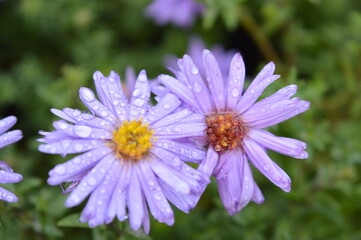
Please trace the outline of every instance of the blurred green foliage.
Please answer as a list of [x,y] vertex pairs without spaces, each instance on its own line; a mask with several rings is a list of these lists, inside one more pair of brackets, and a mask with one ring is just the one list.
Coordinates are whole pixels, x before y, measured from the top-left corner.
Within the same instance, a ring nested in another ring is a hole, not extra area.
[[272,158],[289,174],[293,181],[292,193],[284,193],[254,170],[254,174],[267,200],[262,205],[250,204],[241,212],[233,216],[228,215],[220,202],[215,181],[209,186],[196,208],[188,215],[175,210],[176,216],[175,226],[169,227],[152,220],[150,238],[157,239],[295,239],[299,240],[318,239],[361,239],[361,173],[361,136],[360,132],[361,110],[361,2],[357,0],[340,1],[336,0],[299,0],[295,1],[279,0],[202,0],[208,9],[191,29],[178,29],[171,25],[159,27],[144,16],[144,7],[151,2],[147,0],[126,1],[74,0],[6,0],[0,2],[0,116],[14,115],[18,117],[17,127],[24,132],[24,140],[1,150],[1,159],[8,163],[16,172],[23,174],[25,180],[16,184],[8,184],[4,187],[16,193],[21,201],[13,204],[0,202],[0,239],[57,239],[134,239],[147,237],[140,232],[131,231],[127,223],[114,222],[91,230],[76,220],[84,205],[68,210],[63,205],[66,197],[61,194],[60,188],[47,186],[47,172],[63,159],[37,152],[38,129],[50,130],[52,121],[56,119],[48,109],[68,107],[84,109],[78,98],[79,86],[93,87],[92,74],[96,69],[106,73],[113,69],[124,76],[125,68],[131,64],[137,70],[146,69],[148,74],[152,78],[161,73],[168,73],[162,64],[165,54],[183,55],[186,51],[189,36],[200,35],[209,46],[218,43],[228,48],[235,48],[243,54],[246,64],[248,77],[252,78],[267,61],[274,61],[282,78],[267,89],[267,95],[286,84],[296,83],[299,87],[298,96],[311,102],[311,109],[304,114],[272,128],[274,134],[298,138],[308,143],[310,158],[305,160],[292,159],[270,152]]

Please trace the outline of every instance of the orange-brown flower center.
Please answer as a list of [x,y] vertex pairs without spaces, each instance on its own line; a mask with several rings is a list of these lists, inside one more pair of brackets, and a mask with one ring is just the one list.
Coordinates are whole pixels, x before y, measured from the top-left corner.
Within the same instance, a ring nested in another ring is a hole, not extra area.
[[223,151],[230,150],[238,146],[242,147],[243,139],[246,135],[248,131],[248,127],[246,123],[242,119],[240,116],[233,113],[215,113],[217,114],[208,115],[205,120],[207,125],[206,133],[209,141],[216,151]]

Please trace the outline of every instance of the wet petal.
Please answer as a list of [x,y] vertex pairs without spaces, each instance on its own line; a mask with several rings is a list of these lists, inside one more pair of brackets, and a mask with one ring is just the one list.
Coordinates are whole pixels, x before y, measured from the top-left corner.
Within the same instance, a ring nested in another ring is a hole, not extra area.
[[0,148],[2,148],[6,146],[15,142],[16,142],[22,138],[22,132],[19,130],[14,130],[2,134],[1,136],[0,134]]
[[150,88],[145,70],[144,70],[139,73],[132,96],[130,106],[129,118],[130,120],[142,118],[145,114],[148,108],[148,103],[150,95]]
[[173,94],[168,93],[163,97],[161,99],[157,104],[157,105],[151,108],[148,112],[144,120],[149,123],[152,123],[157,121],[163,118],[173,112],[181,103],[181,101]]
[[9,202],[16,202],[18,201],[18,197],[17,199],[16,195],[9,191],[5,189],[0,187],[0,200],[3,200]]
[[127,199],[127,203],[129,214],[129,219],[132,229],[137,230],[139,229],[142,224],[143,218],[145,214],[144,213],[143,199],[143,195],[140,183],[139,183],[137,171],[133,171],[131,177],[129,185],[129,189]]
[[9,172],[4,170],[0,170],[0,182],[1,184],[8,183],[16,183],[21,181],[23,176],[17,173]]
[[203,53],[203,62],[205,67],[206,77],[208,84],[209,89],[216,108],[217,108],[218,111],[224,111],[225,109],[225,90],[223,78],[217,62],[213,55],[212,54],[209,50],[204,50]]
[[277,186],[284,190],[284,191],[289,192],[291,188],[291,181],[288,175],[281,169],[269,158],[267,154],[262,147],[260,147],[257,143],[250,139],[245,139],[244,142],[246,153],[249,158],[254,166],[265,176],[272,182]]
[[233,58],[230,67],[229,76],[227,82],[227,110],[231,110],[235,109],[236,105],[242,94],[245,76],[245,66],[242,57],[238,52]]
[[12,116],[9,116],[0,120],[0,134],[4,133],[5,132],[15,125],[16,121],[17,121],[16,117]]

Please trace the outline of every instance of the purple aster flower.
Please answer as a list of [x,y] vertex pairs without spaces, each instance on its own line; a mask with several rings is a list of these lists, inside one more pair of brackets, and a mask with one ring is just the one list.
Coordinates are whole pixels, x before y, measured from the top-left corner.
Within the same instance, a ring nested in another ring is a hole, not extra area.
[[308,156],[305,150],[307,144],[295,139],[276,136],[263,129],[291,118],[309,109],[310,103],[296,98],[291,98],[295,93],[298,86],[292,85],[285,87],[268,97],[256,102],[266,87],[280,77],[274,74],[275,66],[272,62],[266,65],[256,77],[246,91],[242,93],[245,75],[245,67],[240,53],[234,56],[231,63],[228,77],[224,78],[215,58],[209,50],[203,50],[203,62],[206,78],[206,82],[202,77],[198,68],[189,56],[185,55],[178,63],[180,70],[177,74],[177,79],[167,75],[162,75],[157,79],[194,110],[203,115],[207,128],[201,141],[209,144],[205,161],[200,164],[199,169],[209,176],[213,174],[217,179],[220,196],[223,203],[230,215],[239,211],[251,201],[261,204],[264,198],[259,188],[253,179],[249,161],[264,175],[277,186],[289,193],[291,186],[291,181],[288,175],[274,162],[267,155],[266,148],[296,158],[307,158]]
[[196,2],[193,0],[155,0],[145,9],[146,15],[147,15],[155,20],[158,25],[164,25],[169,22],[171,22],[175,25],[181,27],[188,27],[192,25],[195,19],[198,15],[202,14],[204,10],[204,6],[200,3]]
[[[0,149],[19,140],[22,138],[22,132],[19,130],[14,130],[7,132],[6,131],[10,129],[16,123],[17,119],[13,116],[10,116],[0,120]],[[7,164],[0,160],[0,184],[11,183],[16,183],[22,181],[22,175],[13,172],[13,171]],[[5,189],[0,187],[0,199],[9,202],[17,202],[18,198],[14,194],[9,191]]]
[[91,228],[104,223],[110,223],[116,216],[121,222],[129,217],[131,227],[136,230],[143,226],[145,232],[149,233],[149,226],[148,207],[155,219],[170,225],[174,223],[173,212],[167,200],[171,202],[182,211],[187,212],[196,205],[202,187],[208,180],[203,173],[188,166],[184,161],[198,163],[205,157],[205,152],[188,142],[185,137],[200,135],[207,128],[200,115],[194,113],[188,109],[174,113],[172,112],[182,103],[174,94],[167,94],[153,107],[148,105],[150,89],[145,71],[141,71],[136,81],[132,97],[129,102],[122,90],[119,76],[113,70],[107,78],[97,71],[93,76],[99,101],[91,90],[83,87],[79,90],[80,98],[93,114],[85,113],[75,109],[65,108],[61,110],[52,109],[52,113],[64,119],[53,123],[56,130],[49,132],[40,132],[45,138],[38,140],[45,143],[39,146],[39,150],[46,153],[66,155],[70,154],[83,153],[66,162],[58,165],[49,172],[48,184],[55,185],[65,183],[71,192],[65,203],[66,207],[72,207],[81,203],[86,197],[90,195],[80,220],[88,223]]

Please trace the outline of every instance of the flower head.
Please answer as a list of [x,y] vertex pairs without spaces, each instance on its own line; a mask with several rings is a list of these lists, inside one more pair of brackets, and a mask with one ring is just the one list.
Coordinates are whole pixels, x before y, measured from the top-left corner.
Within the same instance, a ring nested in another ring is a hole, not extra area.
[[197,202],[201,187],[207,180],[203,173],[188,166],[185,162],[200,162],[205,156],[204,152],[188,142],[184,137],[199,135],[203,132],[206,126],[199,116],[188,109],[183,111],[173,112],[182,103],[174,94],[167,94],[153,107],[148,104],[150,93],[148,81],[145,71],[141,72],[136,81],[132,97],[129,102],[122,90],[119,77],[113,70],[107,78],[99,72],[94,72],[94,81],[100,101],[97,100],[93,92],[87,88],[81,88],[79,92],[82,101],[92,113],[85,113],[75,109],[65,108],[61,110],[52,109],[53,113],[64,119],[53,123],[56,130],[52,132],[41,132],[45,137],[39,141],[46,143],[39,146],[41,152],[64,155],[78,153],[83,153],[62,164],[57,165],[49,174],[48,184],[55,185],[65,183],[67,192],[71,192],[65,204],[68,208],[78,205],[89,195],[89,199],[81,216],[81,221],[88,222],[91,227],[110,222],[116,217],[121,221],[129,217],[131,227],[135,230],[143,226],[145,232],[149,232],[149,226],[148,207],[155,219],[170,225],[174,223],[173,213],[168,200],[185,212],[194,207]]
[[202,4],[198,3],[193,0],[155,0],[146,8],[146,14],[150,17],[154,18],[158,25],[164,25],[169,22],[171,22],[177,26],[184,27],[188,27],[192,25],[196,17],[203,12],[204,8]]
[[305,152],[306,144],[298,140],[276,136],[262,129],[279,123],[306,111],[310,106],[309,102],[295,98],[291,98],[296,92],[297,86],[291,85],[283,88],[266,98],[256,102],[265,88],[280,76],[274,74],[275,67],[272,62],[265,66],[252,82],[246,91],[242,93],[245,75],[244,63],[240,54],[235,54],[230,65],[229,75],[225,78],[222,74],[216,60],[210,51],[204,49],[203,56],[203,63],[206,79],[202,77],[198,67],[189,56],[185,55],[178,63],[180,69],[177,73],[177,79],[167,75],[158,76],[159,81],[197,112],[203,115],[207,128],[202,141],[208,144],[207,157],[198,168],[209,176],[212,174],[216,177],[222,202],[229,213],[233,214],[239,211],[252,200],[258,203],[262,203],[264,199],[262,194],[252,176],[249,161],[264,175],[277,186],[288,192],[291,187],[291,181],[287,174],[274,162],[267,155],[266,148],[296,158],[307,158],[307,153]]
[[[10,129],[15,124],[17,119],[13,116],[10,116],[0,120],[0,149],[19,140],[22,138],[22,132],[19,130],[14,130],[7,132],[6,131]],[[22,177],[19,173],[14,173],[12,169],[8,165],[2,161],[0,161],[0,184],[12,183],[16,183],[22,181]],[[0,199],[9,202],[17,202],[18,198],[12,193],[5,189],[0,187]]]

